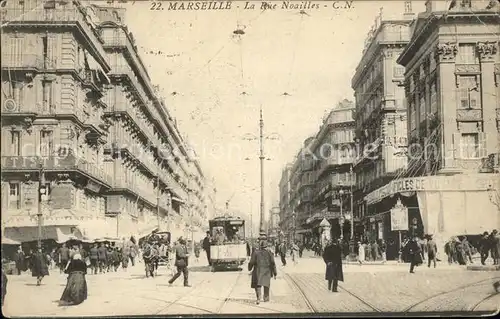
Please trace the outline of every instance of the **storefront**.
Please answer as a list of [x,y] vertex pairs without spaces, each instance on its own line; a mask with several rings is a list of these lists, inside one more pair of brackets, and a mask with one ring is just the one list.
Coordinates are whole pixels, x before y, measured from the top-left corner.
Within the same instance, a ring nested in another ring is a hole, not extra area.
[[[365,220],[366,233],[369,240],[384,239],[389,243],[398,245],[399,231],[391,231],[391,209],[400,201],[408,210],[406,230],[401,231],[402,239],[406,235],[417,235],[432,234],[438,246],[438,250],[442,250],[446,241],[452,236],[461,235],[474,235],[500,228],[499,178],[498,174],[473,174],[469,175],[439,176],[430,176],[400,179],[392,181],[386,185],[365,196],[367,207],[367,216]],[[390,254],[388,246],[388,259]]]

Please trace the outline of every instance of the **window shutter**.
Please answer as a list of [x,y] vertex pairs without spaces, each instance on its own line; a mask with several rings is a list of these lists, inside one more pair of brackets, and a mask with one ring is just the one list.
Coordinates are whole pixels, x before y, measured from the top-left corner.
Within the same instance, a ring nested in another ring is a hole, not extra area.
[[488,156],[488,149],[491,149],[491,146],[493,142],[491,138],[493,134],[488,134],[483,132],[479,132],[481,133],[478,133],[478,151],[479,158],[484,158]]
[[453,159],[459,159],[462,157],[461,150],[461,133],[453,133]]
[[7,182],[1,182],[1,206],[2,212],[6,212],[9,207],[9,198],[10,190],[9,183]]

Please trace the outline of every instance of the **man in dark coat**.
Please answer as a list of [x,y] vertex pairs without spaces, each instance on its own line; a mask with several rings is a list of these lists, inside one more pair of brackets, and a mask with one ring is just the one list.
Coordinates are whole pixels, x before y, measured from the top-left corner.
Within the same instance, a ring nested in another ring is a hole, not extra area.
[[325,278],[328,282],[328,290],[331,290],[333,292],[338,292],[338,281],[344,281],[342,265],[342,251],[340,246],[336,240],[330,240],[327,244],[324,250],[323,255],[323,259],[326,265],[326,269]]
[[90,250],[89,256],[90,260],[90,262],[91,270],[93,274],[97,274],[98,268],[98,249],[97,244],[94,244]]
[[21,246],[19,246],[14,258],[15,263],[17,271],[17,275],[20,275],[22,271],[24,271],[26,270],[25,265],[25,255],[23,251]]
[[181,274],[183,274],[184,280],[184,287],[192,287],[188,283],[189,276],[188,269],[188,259],[189,255],[187,251],[186,242],[183,238],[179,238],[177,245],[173,248],[176,255],[175,264],[177,268],[177,272],[168,282],[171,286],[175,280],[180,277]]
[[41,248],[37,248],[39,249],[33,253],[32,258],[32,276],[37,278],[37,286],[40,286],[42,280],[44,276],[48,276],[49,274],[47,260],[46,255],[43,253]]
[[485,265],[485,261],[486,261],[489,255],[490,247],[489,235],[488,232],[484,232],[482,237],[480,241],[480,246],[481,264],[484,265]]
[[205,250],[207,258],[208,264],[210,266],[212,265],[211,260],[211,255],[210,248],[211,240],[210,231],[206,231],[206,236],[203,241],[203,250]]
[[432,261],[434,265],[434,268],[436,268],[436,262],[437,250],[437,246],[434,240],[433,239],[432,235],[428,235],[428,240],[426,244],[427,248],[428,260],[428,266],[430,269],[431,263]]
[[286,245],[283,241],[279,246],[279,253],[281,260],[283,266],[286,266],[286,254],[287,250]]
[[421,249],[416,237],[414,238],[413,238],[407,243],[406,247],[410,261],[410,273],[414,273],[414,267],[417,265],[422,263],[421,256]]
[[492,231],[491,236],[491,241],[490,245],[493,262],[494,265],[498,265],[500,261],[500,236],[497,230],[496,229]]
[[107,260],[107,250],[103,242],[100,246],[98,249],[98,256],[99,268],[99,272],[101,273],[105,272]]
[[254,288],[256,293],[256,303],[259,304],[261,297],[261,287],[264,287],[264,295],[263,302],[269,302],[270,285],[271,277],[277,278],[277,270],[273,254],[268,248],[266,237],[260,237],[259,249],[255,250],[252,255],[248,265],[248,270],[252,271],[251,288]]
[[373,241],[372,245],[371,246],[372,257],[373,261],[376,261],[378,258],[379,249],[379,245],[378,245],[377,241]]

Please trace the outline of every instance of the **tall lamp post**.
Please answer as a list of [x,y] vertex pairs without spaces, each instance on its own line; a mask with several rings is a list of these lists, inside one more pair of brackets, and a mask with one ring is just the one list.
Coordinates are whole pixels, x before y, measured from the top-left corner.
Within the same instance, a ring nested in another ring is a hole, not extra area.
[[340,209],[340,216],[339,220],[340,228],[340,239],[343,240],[343,229],[344,223],[343,206],[343,200],[344,190],[340,189],[342,190],[339,190]]
[[42,247],[42,233],[43,221],[42,204],[42,200],[44,200],[44,196],[48,196],[47,191],[45,183],[45,176],[43,168],[43,164],[39,164],[38,177],[38,197],[37,212],[38,234],[38,242],[37,240],[38,248],[41,249]]
[[[259,138],[258,136],[260,149],[259,155],[260,165],[260,215],[259,232],[261,237],[266,237],[265,220],[265,202],[264,189],[265,191],[264,184],[264,160],[266,160],[264,153],[264,139],[276,139],[269,136],[264,136],[264,124],[262,107],[260,107],[259,130]],[[255,136],[250,138],[245,138],[248,140],[256,140]],[[247,157],[246,160],[250,160]]]

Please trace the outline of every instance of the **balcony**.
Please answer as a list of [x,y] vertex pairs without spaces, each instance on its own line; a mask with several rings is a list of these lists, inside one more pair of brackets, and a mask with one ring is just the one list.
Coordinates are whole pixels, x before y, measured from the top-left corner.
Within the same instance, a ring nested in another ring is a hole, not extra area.
[[57,59],[49,59],[49,58],[34,54],[25,54],[15,55],[5,54],[3,51],[1,56],[2,62],[2,68],[7,68],[11,71],[16,70],[37,71],[41,71],[55,69],[57,68]]
[[6,26],[39,26],[43,29],[49,27],[57,27],[74,25],[81,30],[89,45],[97,53],[95,58],[106,66],[104,70],[109,69],[109,65],[106,59],[106,54],[102,45],[102,41],[95,28],[91,26],[91,25],[82,12],[76,7],[65,9],[59,7],[58,9],[29,9],[23,10],[25,9],[2,8],[2,19],[1,19]]
[[109,186],[113,185],[111,177],[102,170],[92,163],[87,162],[72,155],[70,155],[65,158],[54,156],[41,157],[35,156],[2,156],[2,170],[5,172],[9,172],[32,170],[38,170],[40,163],[45,171],[77,171],[94,179],[99,182]]

